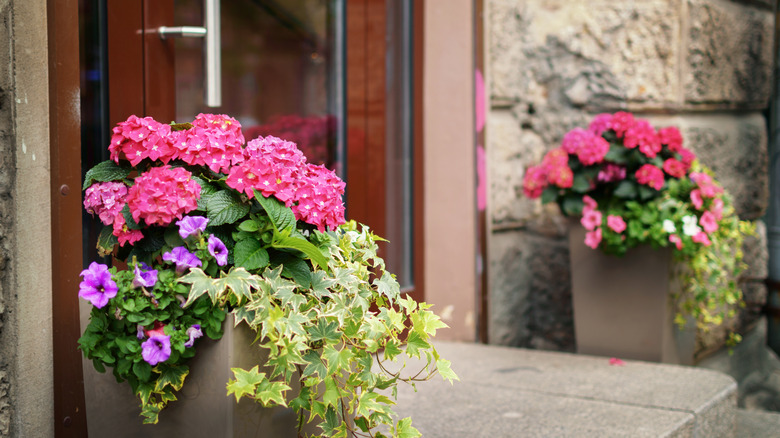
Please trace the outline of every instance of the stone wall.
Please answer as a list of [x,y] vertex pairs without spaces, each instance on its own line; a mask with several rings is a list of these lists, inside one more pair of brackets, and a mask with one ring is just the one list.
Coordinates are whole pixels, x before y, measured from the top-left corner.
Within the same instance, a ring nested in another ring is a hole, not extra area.
[[[490,310],[489,331],[491,343],[560,350],[573,350],[574,344],[565,224],[556,207],[523,198],[520,190],[524,168],[539,161],[546,151],[558,146],[564,134],[573,127],[586,125],[594,114],[628,109],[658,126],[677,125],[682,130],[686,145],[714,170],[725,187],[733,194],[742,219],[758,219],[764,214],[768,200],[767,128],[764,114],[771,92],[774,26],[773,1],[691,0],[487,0],[486,5],[486,61],[489,110],[487,125],[490,236],[489,249]],[[766,234],[761,226],[759,238],[749,241],[747,251],[752,279],[766,278]],[[736,323],[743,329],[752,325],[767,294],[759,280],[745,287],[749,308]]]
[[9,369],[10,364],[9,357],[13,352],[9,350],[7,340],[12,336],[6,326],[8,316],[6,305],[9,294],[12,294],[14,275],[11,259],[15,247],[14,230],[14,217],[13,213],[14,199],[13,193],[15,180],[15,154],[13,140],[13,130],[10,110],[13,106],[11,89],[10,55],[9,50],[11,19],[10,8],[7,3],[0,8],[0,70],[0,436],[9,436],[11,423],[12,405],[10,390]]

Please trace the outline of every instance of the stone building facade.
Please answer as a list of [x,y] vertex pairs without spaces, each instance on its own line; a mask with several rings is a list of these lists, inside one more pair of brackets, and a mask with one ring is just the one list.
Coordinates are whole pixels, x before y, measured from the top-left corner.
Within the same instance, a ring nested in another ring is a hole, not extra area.
[[[539,162],[546,151],[559,145],[564,134],[574,127],[585,126],[596,113],[628,110],[658,126],[676,125],[681,129],[686,145],[711,167],[733,197],[741,219],[758,220],[764,215],[768,200],[767,119],[769,100],[773,87],[774,1],[720,0],[488,0],[486,4],[486,63],[488,99],[487,144],[489,185],[489,331],[491,343],[556,350],[573,351],[574,343],[565,220],[556,206],[525,199],[520,190],[525,167]],[[729,325],[743,331],[751,329],[767,296],[764,284],[767,260],[765,228],[759,221],[759,237],[746,242],[749,282],[743,287],[748,307]],[[701,338],[700,351],[716,348],[723,342],[723,331]]]

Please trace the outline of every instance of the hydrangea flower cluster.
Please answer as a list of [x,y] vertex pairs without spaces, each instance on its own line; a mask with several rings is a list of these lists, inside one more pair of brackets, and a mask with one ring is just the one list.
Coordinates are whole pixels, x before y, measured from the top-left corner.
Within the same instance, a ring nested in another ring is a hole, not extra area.
[[84,205],[86,211],[93,215],[97,215],[103,224],[108,225],[113,224],[115,217],[120,213],[126,202],[125,198],[127,194],[127,186],[120,182],[102,182],[91,185],[85,192]]
[[110,156],[113,161],[117,162],[121,159],[126,159],[135,167],[144,159],[159,160],[166,164],[176,156],[171,143],[171,129],[170,125],[160,123],[149,117],[140,118],[133,115],[113,128],[113,133],[109,147]]
[[139,223],[142,218],[146,224],[164,226],[170,224],[175,218],[180,219],[184,214],[197,208],[197,202],[200,196],[201,186],[191,178],[192,174],[183,168],[166,166],[153,167],[136,178],[134,185],[128,190],[127,203],[134,220]]
[[188,164],[205,166],[214,172],[226,172],[234,165],[244,161],[242,146],[244,142],[240,123],[233,118],[225,115],[199,114],[192,124],[192,128],[174,133],[171,140],[176,152],[174,158],[180,159]]
[[[711,237],[719,228],[719,221],[723,220],[724,190],[705,172],[698,170],[693,153],[684,147],[681,133],[676,127],[665,127],[657,130],[646,120],[635,118],[632,113],[598,114],[586,129],[574,128],[563,137],[560,147],[547,152],[540,164],[527,168],[523,183],[523,193],[533,199],[541,197],[544,202],[556,201],[567,215],[581,215],[580,223],[586,230],[585,244],[594,249],[599,248],[611,253],[624,253],[628,247],[653,241],[663,246],[671,245],[678,250],[712,245]],[[645,209],[655,210],[651,215],[660,215],[657,223],[648,224]]]

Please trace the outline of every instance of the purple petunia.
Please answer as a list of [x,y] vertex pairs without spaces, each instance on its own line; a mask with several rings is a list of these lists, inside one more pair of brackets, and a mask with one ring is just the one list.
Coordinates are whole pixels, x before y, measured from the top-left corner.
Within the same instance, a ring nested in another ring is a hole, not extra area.
[[206,217],[198,216],[188,216],[176,222],[179,227],[179,235],[184,239],[193,235],[197,236],[204,231],[209,221]]
[[107,265],[99,264],[96,262],[92,262],[88,269],[82,271],[80,275],[84,278],[80,284],[79,297],[83,298],[91,302],[96,308],[102,308],[108,303],[109,299],[116,296],[118,289],[117,285],[112,279]]
[[141,344],[142,348],[142,356],[144,360],[152,366],[165,361],[170,357],[171,353],[170,336],[166,335],[154,334],[146,341]]
[[157,281],[158,271],[150,269],[150,267],[144,263],[140,263],[135,266],[134,271],[135,276],[133,280],[132,284],[134,288],[143,287],[154,287]]
[[193,346],[195,340],[203,335],[200,324],[195,324],[188,328],[186,333],[189,337],[188,341],[183,345],[188,348]]
[[176,270],[177,274],[181,274],[190,268],[202,266],[202,262],[195,254],[188,251],[184,246],[174,248],[169,252],[163,253],[163,260],[166,261],[176,263]]
[[208,239],[208,250],[211,255],[215,258],[219,266],[225,266],[227,263],[228,251],[225,245],[220,239],[215,236],[211,235]]
[[137,324],[137,337],[139,340],[144,338],[145,336],[145,329],[143,325],[139,324]]

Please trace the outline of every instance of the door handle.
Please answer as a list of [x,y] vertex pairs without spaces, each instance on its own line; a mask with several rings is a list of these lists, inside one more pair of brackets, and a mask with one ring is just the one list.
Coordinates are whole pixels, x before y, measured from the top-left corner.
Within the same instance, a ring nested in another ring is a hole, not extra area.
[[222,103],[221,58],[221,33],[220,0],[204,0],[204,26],[158,27],[157,32],[161,39],[180,37],[185,38],[204,38],[204,74],[205,78],[204,91],[204,104],[209,107],[220,107]]

